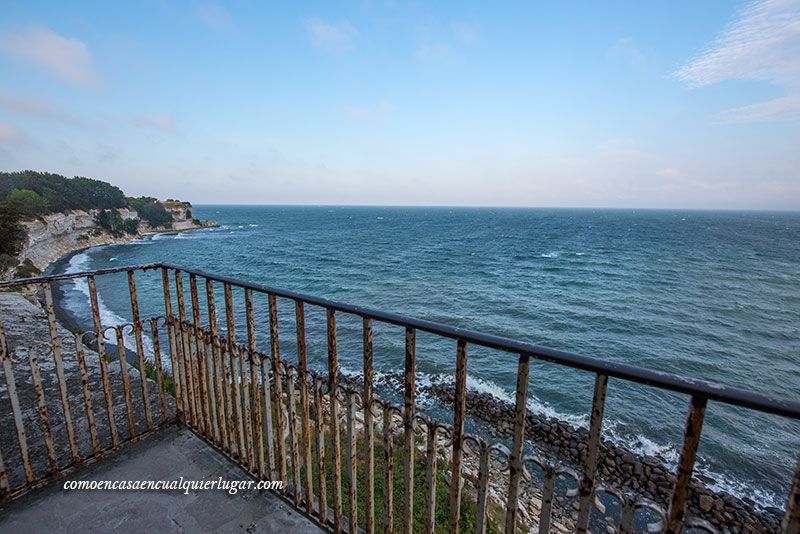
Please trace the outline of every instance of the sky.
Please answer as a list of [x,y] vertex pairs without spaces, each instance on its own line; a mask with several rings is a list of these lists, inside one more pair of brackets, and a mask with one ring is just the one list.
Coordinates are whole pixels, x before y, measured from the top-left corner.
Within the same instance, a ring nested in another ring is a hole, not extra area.
[[288,2],[232,1],[48,2],[4,0],[0,20],[0,170],[36,170],[108,180],[129,194],[179,198],[196,203],[549,206],[562,207],[800,209],[800,0],[733,1],[485,2],[415,1]]

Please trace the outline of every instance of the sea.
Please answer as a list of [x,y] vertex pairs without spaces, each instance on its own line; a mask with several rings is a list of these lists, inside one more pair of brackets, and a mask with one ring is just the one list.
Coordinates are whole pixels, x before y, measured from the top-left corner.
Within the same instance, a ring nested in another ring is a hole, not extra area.
[[[786,398],[800,398],[800,212],[779,212],[411,207],[278,206],[195,206],[195,216],[219,222],[220,227],[151,236],[130,243],[90,248],[59,262],[57,270],[73,272],[164,261],[282,289],[291,290],[579,353],[606,361],[620,362]],[[800,422],[710,402],[705,420],[697,470],[712,487],[750,498],[762,506],[783,507],[800,450]],[[610,379],[602,436],[642,454],[653,455],[672,465],[677,460],[689,398],[617,379]],[[529,409],[585,427],[588,423],[594,379],[592,374],[538,361],[531,366]],[[511,401],[516,383],[517,359],[512,353],[469,347],[468,386]],[[456,342],[420,332],[417,338],[417,381],[452,380],[455,367]],[[104,324],[117,324],[131,320],[130,301],[124,274],[98,278]],[[375,325],[375,366],[378,374],[403,370],[404,337],[401,327]],[[338,355],[343,371],[358,374],[362,364],[361,320],[338,314]],[[61,304],[83,328],[92,329],[86,282],[79,280],[60,285]],[[326,370],[325,311],[306,308],[310,365]],[[164,314],[160,274],[137,275],[139,301],[144,315]],[[293,302],[278,299],[282,354],[291,360],[295,337]],[[259,348],[268,349],[267,298],[258,295],[255,301]],[[239,336],[243,336],[243,295],[233,292]],[[218,317],[225,317],[221,287],[216,286]],[[152,354],[152,340],[147,338],[146,351]],[[199,302],[206,302],[203,283]]]

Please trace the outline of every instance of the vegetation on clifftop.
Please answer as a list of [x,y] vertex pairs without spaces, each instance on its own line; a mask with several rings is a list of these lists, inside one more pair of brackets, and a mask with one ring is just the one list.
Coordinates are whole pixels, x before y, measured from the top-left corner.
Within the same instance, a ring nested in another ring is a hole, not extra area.
[[[0,274],[17,264],[16,256],[21,252],[27,238],[27,233],[22,221],[36,219],[52,213],[61,213],[76,210],[88,211],[97,210],[96,221],[99,226],[115,236],[138,233],[140,219],[153,228],[171,228],[174,215],[153,197],[126,197],[121,189],[104,181],[81,177],[68,178],[58,174],[27,170],[18,172],[0,172]],[[125,208],[135,210],[140,218],[126,218],[118,211]]]

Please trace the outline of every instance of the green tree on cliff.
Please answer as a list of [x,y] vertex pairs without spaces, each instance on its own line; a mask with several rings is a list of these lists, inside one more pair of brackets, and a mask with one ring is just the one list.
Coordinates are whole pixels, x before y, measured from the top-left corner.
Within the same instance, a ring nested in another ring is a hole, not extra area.
[[20,216],[17,210],[8,202],[0,202],[0,271],[4,271],[16,264],[15,258],[21,251],[27,237],[27,233],[24,226],[20,222]]
[[16,210],[22,217],[33,218],[38,217],[46,213],[46,202],[39,194],[29,189],[14,189],[7,195],[7,200]]

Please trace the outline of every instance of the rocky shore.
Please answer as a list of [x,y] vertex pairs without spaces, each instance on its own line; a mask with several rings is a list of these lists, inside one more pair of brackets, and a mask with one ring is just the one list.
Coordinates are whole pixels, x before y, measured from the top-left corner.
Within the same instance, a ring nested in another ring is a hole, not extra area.
[[[640,495],[662,506],[666,507],[675,479],[674,470],[655,457],[639,455],[608,440],[602,440],[600,448],[598,475],[600,480],[627,493]],[[760,532],[778,532],[783,511],[776,508],[762,508],[749,498],[741,499],[728,493],[713,490],[696,476],[691,482],[688,503],[689,513],[708,522],[721,532],[741,533]],[[526,437],[545,457],[580,471],[587,454],[588,430],[557,419],[529,412],[526,421]],[[485,392],[468,390],[466,402],[468,415],[497,440],[509,440],[513,437],[514,417],[514,405]],[[442,407],[451,408],[454,398],[454,383],[448,380],[441,380],[418,386],[417,393],[437,400]],[[403,381],[402,375],[389,373],[380,377],[381,384],[401,394]],[[346,376],[350,384],[357,385],[359,380]]]

